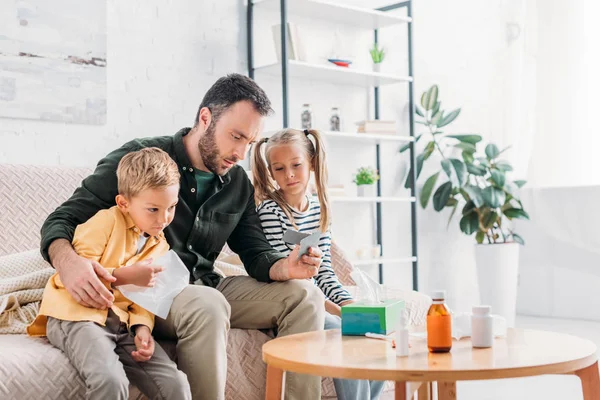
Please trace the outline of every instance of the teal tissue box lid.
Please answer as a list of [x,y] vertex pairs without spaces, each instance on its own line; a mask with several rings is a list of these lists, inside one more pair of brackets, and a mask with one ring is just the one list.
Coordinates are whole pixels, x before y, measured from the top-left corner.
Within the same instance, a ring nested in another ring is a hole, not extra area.
[[378,304],[368,304],[364,302],[358,302],[346,305],[341,308],[342,332],[343,335],[363,335],[368,332],[383,334],[387,335],[395,330],[399,318],[400,312],[404,310],[406,303],[402,300],[387,300]]

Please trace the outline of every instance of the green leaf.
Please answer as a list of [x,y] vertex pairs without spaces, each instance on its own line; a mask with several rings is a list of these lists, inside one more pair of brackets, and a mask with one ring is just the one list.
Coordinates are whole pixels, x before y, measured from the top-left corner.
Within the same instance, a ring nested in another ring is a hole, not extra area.
[[525,244],[524,240],[520,235],[513,233],[512,236],[515,242],[519,244],[523,245]]
[[485,166],[486,167],[490,167],[491,165],[487,158],[483,157],[478,157],[477,159],[481,165]]
[[465,205],[462,210],[462,215],[466,215],[473,212],[476,207],[475,203],[471,200],[469,200]]
[[511,220],[515,218],[518,219],[524,219],[529,220],[530,218],[527,212],[522,209],[518,208],[510,208],[506,210],[504,210],[504,215],[506,215]]
[[464,161],[467,165],[468,167],[468,164],[472,164],[473,163],[475,159],[472,153],[463,151],[462,154],[463,159]]
[[459,108],[452,111],[446,115],[438,125],[438,127],[443,127],[449,124],[455,120],[458,116],[460,113],[461,109]]
[[475,207],[481,207],[484,203],[482,191],[479,187],[471,185],[466,185],[462,188],[468,196],[468,198],[472,201],[473,201]]
[[453,138],[458,140],[462,142],[474,144],[474,145],[482,140],[482,137],[479,135],[448,135],[444,137],[451,138]]
[[[483,176],[486,174],[486,170],[484,167],[472,164],[466,164],[467,170],[469,173],[478,176]],[[463,155],[464,157],[464,152]]]
[[446,205],[446,207],[453,207],[458,205],[458,200],[456,198],[452,197],[450,197],[447,202]]
[[423,98],[421,98],[421,104],[425,109],[429,111],[435,107],[435,103],[437,103],[438,87],[437,85],[434,85],[429,88],[425,97],[426,102],[427,103],[423,104]]
[[477,213],[470,213],[463,216],[460,221],[460,228],[463,233],[470,235],[478,231],[479,227],[479,222]]
[[440,100],[439,102],[438,100],[432,110],[432,113],[430,114],[434,115],[439,111],[441,104]]
[[474,153],[476,152],[476,146],[470,143],[462,142],[460,142],[456,144],[455,143],[454,147],[473,154]]
[[[410,148],[410,146],[411,142],[408,142],[400,148],[399,152],[402,153]],[[423,135],[424,134],[419,134],[419,135],[415,137],[414,143],[416,144],[420,140]]]
[[430,124],[426,121],[415,121],[416,124],[428,125]]
[[430,157],[433,152],[435,148],[435,143],[434,141],[430,141],[425,147],[423,154],[424,154],[424,160],[426,160]]
[[495,187],[490,186],[483,189],[482,196],[484,201],[488,206],[492,208],[496,208],[500,207],[504,204],[506,196],[503,190],[499,189]]
[[513,167],[506,161],[499,161],[495,163],[495,167],[503,171],[508,172],[513,170]]
[[449,160],[447,159],[445,159],[441,161],[441,163],[442,167],[449,179],[453,178],[452,177],[452,166]]
[[426,208],[436,183],[439,176],[440,172],[437,172],[437,173],[428,178],[423,187],[420,197],[420,202],[423,209],[425,209]]
[[439,110],[434,114],[431,120],[431,124],[434,125],[438,125],[440,120],[443,118],[444,111],[443,110]]
[[434,194],[433,199],[433,203],[435,211],[441,211],[445,206],[451,194],[452,186],[451,182],[445,182],[444,184],[440,185]]
[[514,184],[518,186],[520,188],[521,188],[528,182],[524,180],[517,180],[513,182],[515,183]]
[[491,172],[491,178],[492,180],[498,187],[503,188],[505,183],[506,178],[504,172],[496,169],[492,169]]
[[486,155],[489,160],[493,160],[495,158],[499,155],[499,151],[497,146],[494,144],[488,144],[485,149],[485,151]]
[[499,218],[499,216],[495,211],[491,211],[484,214],[483,219],[483,224],[486,229],[491,229]]
[[415,107],[415,113],[419,116],[423,118],[425,118],[425,116],[423,112],[417,104]]
[[457,201],[453,208],[453,209],[448,220],[447,226],[446,229],[448,229],[451,222],[457,210],[458,206],[458,201]]
[[[415,183],[416,181],[420,175],[424,161],[424,159],[425,153],[421,153],[416,157],[417,175],[415,179]],[[409,171],[409,175],[407,177],[405,184],[405,188],[410,188],[410,178],[413,172],[411,167]]]
[[466,180],[467,176],[467,172],[465,164],[460,160],[455,158],[451,158],[450,161],[454,170],[456,174],[457,184],[457,186],[462,187],[464,184]]
[[476,235],[476,240],[478,244],[482,244],[485,238],[485,233],[481,231],[478,231]]

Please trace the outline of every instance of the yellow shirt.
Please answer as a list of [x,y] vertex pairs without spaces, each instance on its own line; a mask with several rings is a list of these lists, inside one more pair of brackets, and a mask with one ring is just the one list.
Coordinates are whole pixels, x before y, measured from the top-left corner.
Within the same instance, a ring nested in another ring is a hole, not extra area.
[[[116,205],[111,208],[100,211],[85,223],[76,227],[72,244],[75,250],[80,256],[98,262],[111,273],[117,268],[128,266],[145,259],[159,257],[168,251],[169,247],[163,234],[153,237],[149,237],[145,245],[138,254],[138,243],[141,233],[127,214],[122,213]],[[50,279],[46,285],[39,313],[36,319],[27,329],[28,334],[34,336],[46,336],[47,316],[68,321],[92,321],[104,326],[109,311],[85,307],[76,302],[67,291],[56,272]],[[154,324],[154,315],[124,297],[118,289],[112,288],[108,282],[103,282],[108,289],[114,294],[115,300],[111,308],[119,317],[121,321],[131,326],[140,324],[148,326],[152,331]]]

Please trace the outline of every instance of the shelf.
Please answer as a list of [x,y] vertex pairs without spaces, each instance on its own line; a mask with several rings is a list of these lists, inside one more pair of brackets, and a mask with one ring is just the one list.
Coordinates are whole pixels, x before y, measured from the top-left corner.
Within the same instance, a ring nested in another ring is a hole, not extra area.
[[416,198],[412,197],[361,197],[339,196],[332,196],[329,201],[336,202],[351,202],[355,203],[362,202],[380,203],[387,202],[414,202]]
[[410,136],[404,136],[392,134],[359,133],[352,132],[321,131],[327,137],[342,138],[346,138],[354,140],[363,141],[372,141],[379,142],[388,141],[405,142],[409,142],[414,141],[414,138]]
[[[304,17],[324,19],[330,22],[342,24],[365,29],[378,29],[389,26],[411,22],[411,18],[405,16],[391,15],[388,13],[370,9],[345,5],[323,0],[293,0],[287,2],[287,7],[288,15],[292,15]],[[254,0],[253,4],[258,7],[278,11],[280,10],[280,0]]]
[[[364,70],[353,69],[352,67],[339,67],[334,65],[318,64],[313,64],[301,61],[288,60],[288,75],[290,78],[326,81],[326,83],[371,87],[412,81],[412,77],[381,73]],[[275,63],[255,68],[256,73],[261,72],[270,75],[277,76],[281,76],[281,63]]]
[[380,257],[382,258],[377,258],[362,260],[351,260],[352,265],[357,266],[361,266],[381,264],[392,263],[405,263],[417,261],[417,257],[410,257],[390,258]]

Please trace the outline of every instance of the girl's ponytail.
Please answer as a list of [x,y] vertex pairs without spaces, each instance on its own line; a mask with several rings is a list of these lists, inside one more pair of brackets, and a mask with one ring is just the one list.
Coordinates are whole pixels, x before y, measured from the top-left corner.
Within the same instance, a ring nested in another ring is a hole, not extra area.
[[312,165],[314,172],[316,187],[321,210],[320,223],[320,228],[322,232],[325,232],[329,227],[331,220],[329,199],[327,191],[328,179],[328,173],[326,156],[323,139],[319,131],[315,130],[308,130],[304,132],[310,142],[309,135],[313,136],[315,149],[312,159]]

